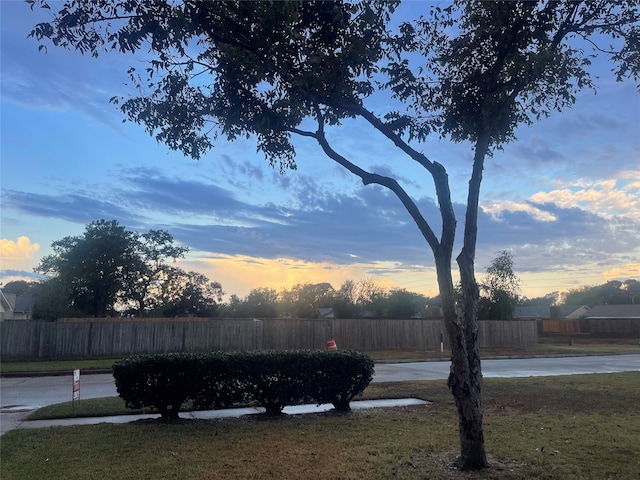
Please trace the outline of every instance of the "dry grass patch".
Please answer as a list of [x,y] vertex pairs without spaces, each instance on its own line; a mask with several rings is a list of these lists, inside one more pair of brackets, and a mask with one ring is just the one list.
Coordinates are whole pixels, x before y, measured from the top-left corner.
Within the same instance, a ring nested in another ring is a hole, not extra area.
[[411,458],[410,462],[420,471],[437,470],[440,472],[440,478],[447,480],[465,480],[480,479],[489,480],[520,479],[527,478],[525,473],[530,471],[529,467],[525,462],[499,458],[493,455],[489,454],[488,459],[490,467],[480,472],[464,472],[459,470],[458,465],[458,455],[452,452],[445,452],[443,453],[434,453],[418,454]]

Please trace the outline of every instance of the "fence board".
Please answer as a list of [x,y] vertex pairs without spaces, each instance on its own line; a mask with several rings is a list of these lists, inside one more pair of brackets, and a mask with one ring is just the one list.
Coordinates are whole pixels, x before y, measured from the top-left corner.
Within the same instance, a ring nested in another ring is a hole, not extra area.
[[543,333],[581,333],[581,322],[584,322],[584,320],[572,319],[555,319],[551,320],[541,320]]

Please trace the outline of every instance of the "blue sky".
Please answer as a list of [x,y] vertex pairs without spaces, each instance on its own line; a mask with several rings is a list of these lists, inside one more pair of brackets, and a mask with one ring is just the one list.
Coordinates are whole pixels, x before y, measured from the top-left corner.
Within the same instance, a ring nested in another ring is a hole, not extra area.
[[[390,287],[401,287],[431,295],[437,292],[432,253],[398,200],[379,187],[366,186],[324,156],[313,140],[296,140],[298,170],[282,174],[270,168],[252,139],[232,142],[220,141],[200,162],[185,157],[158,143],[139,126],[122,122],[123,115],[108,101],[112,96],[134,94],[126,84],[127,67],[143,65],[143,56],[104,55],[97,59],[54,48],[39,52],[36,40],[25,38],[35,23],[47,19],[47,12],[32,12],[23,2],[1,1],[1,211],[2,283],[19,278],[33,278],[33,269],[55,240],[82,232],[86,223],[99,219],[114,219],[133,230],[166,229],[192,250],[180,267],[201,272],[221,283],[228,294],[246,295],[252,288],[269,286],[277,289],[299,283],[328,281],[337,289],[344,280],[370,278]],[[518,139],[487,161],[481,198],[476,269],[481,274],[499,250],[512,251],[524,294],[530,296],[618,279],[640,278],[640,96],[632,82],[616,83],[606,64],[596,64],[598,93],[582,92],[575,107],[517,131]],[[365,124],[353,121],[327,135],[337,151],[367,168],[396,176],[437,226],[438,215],[430,177]],[[461,226],[472,155],[469,144],[455,145],[433,138],[418,148],[447,167]],[[385,105],[379,97],[367,106],[380,113]],[[409,3],[402,12],[409,16],[419,3]]]

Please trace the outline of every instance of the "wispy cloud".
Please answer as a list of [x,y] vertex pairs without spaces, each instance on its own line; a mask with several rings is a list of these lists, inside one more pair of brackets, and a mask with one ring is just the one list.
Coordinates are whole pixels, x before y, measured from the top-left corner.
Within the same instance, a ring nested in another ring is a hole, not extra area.
[[32,271],[11,269],[2,269],[0,272],[0,282],[3,286],[12,281],[23,280],[36,281],[42,279],[42,275],[36,273]]
[[[129,227],[158,217],[179,241],[197,251],[223,255],[272,259],[287,258],[312,262],[332,262],[338,265],[356,263],[397,262],[401,267],[431,264],[432,255],[417,228],[397,198],[380,187],[360,187],[346,193],[328,190],[305,175],[292,176],[287,190],[288,206],[272,202],[256,203],[238,198],[233,191],[211,183],[165,176],[158,169],[123,169],[119,188],[103,196],[97,191],[90,196],[78,191],[65,192],[57,196],[11,191],[5,195],[11,207],[30,214],[84,223],[100,218],[115,218]],[[479,218],[479,250],[488,252],[507,247],[527,246],[529,258],[540,258],[540,269],[556,260],[545,260],[545,254],[563,255],[567,263],[581,255],[599,256],[633,251],[636,247],[640,216],[612,214],[614,210],[638,207],[637,201],[617,189],[614,181],[595,183],[591,189],[561,190],[536,194],[526,201],[493,202],[484,207]],[[427,219],[433,223],[434,230],[439,234],[439,211],[433,199],[426,197],[417,200]],[[463,219],[464,205],[456,205],[457,217]]]
[[22,213],[47,218],[55,218],[83,224],[99,219],[117,219],[127,226],[139,221],[139,217],[129,209],[112,201],[104,200],[99,200],[92,196],[80,193],[66,193],[59,195],[50,195],[12,190],[3,191],[3,202],[5,206]]

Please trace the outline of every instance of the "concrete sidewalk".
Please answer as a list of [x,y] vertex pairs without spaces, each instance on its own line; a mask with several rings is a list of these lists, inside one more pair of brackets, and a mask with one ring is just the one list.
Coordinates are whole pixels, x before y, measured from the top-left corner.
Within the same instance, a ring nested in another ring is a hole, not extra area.
[[[54,426],[91,425],[104,423],[119,424],[135,422],[139,420],[160,418],[160,414],[145,414],[141,415],[128,415],[99,417],[28,421],[24,420],[13,427],[18,429],[31,428],[42,428]],[[235,418],[243,416],[264,413],[264,408],[242,408],[187,412],[180,412],[180,419],[202,419],[207,420],[225,418]],[[390,399],[354,401],[350,403],[352,410],[357,410],[371,408],[393,407],[417,405],[428,405],[430,402],[414,398],[407,398],[403,399]],[[283,413],[290,415],[327,412],[333,409],[333,405],[329,404],[318,405],[312,404],[284,407]]]

